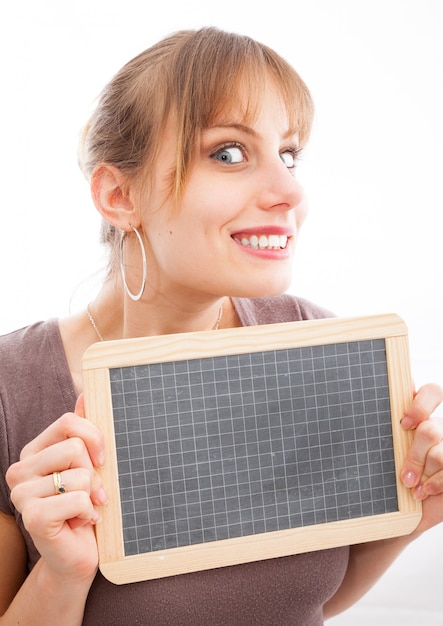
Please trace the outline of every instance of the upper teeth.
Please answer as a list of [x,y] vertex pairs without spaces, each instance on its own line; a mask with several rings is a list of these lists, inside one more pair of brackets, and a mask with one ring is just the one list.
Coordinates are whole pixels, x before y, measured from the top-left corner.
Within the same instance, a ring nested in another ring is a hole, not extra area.
[[242,245],[247,247],[251,247],[257,249],[283,249],[287,246],[288,236],[284,235],[253,235],[249,237],[244,236],[240,239],[236,238],[236,242],[237,240]]

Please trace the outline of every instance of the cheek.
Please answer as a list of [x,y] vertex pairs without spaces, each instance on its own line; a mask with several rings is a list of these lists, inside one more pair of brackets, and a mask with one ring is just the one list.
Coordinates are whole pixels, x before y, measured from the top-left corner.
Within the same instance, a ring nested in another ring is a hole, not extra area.
[[308,201],[304,193],[301,198],[301,201],[295,209],[295,218],[298,231],[303,224],[308,214]]

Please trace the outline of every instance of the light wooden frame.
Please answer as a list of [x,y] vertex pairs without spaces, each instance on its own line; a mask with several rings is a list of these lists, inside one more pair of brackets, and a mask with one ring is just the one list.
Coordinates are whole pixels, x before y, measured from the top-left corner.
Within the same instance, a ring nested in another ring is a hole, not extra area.
[[102,521],[96,528],[100,560],[100,569],[105,577],[117,584],[132,582],[322,549],[376,540],[408,534],[417,526],[421,517],[421,504],[414,499],[397,477],[398,512],[384,514],[223,540],[129,556],[124,555],[122,521],[109,375],[109,370],[113,368],[204,357],[377,339],[385,339],[392,420],[395,468],[398,475],[411,441],[411,434],[401,428],[400,422],[406,407],[411,403],[413,390],[411,379],[407,330],[405,324],[397,315],[388,314],[356,318],[337,318],[249,327],[114,341],[94,344],[84,354],[83,367],[86,416],[104,432],[107,462],[101,472],[111,502],[102,509]]

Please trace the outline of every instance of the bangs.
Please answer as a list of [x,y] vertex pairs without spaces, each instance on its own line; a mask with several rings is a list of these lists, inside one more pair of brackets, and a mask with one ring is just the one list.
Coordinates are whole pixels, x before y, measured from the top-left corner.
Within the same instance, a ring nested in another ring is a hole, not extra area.
[[[271,79],[280,93],[287,110],[288,118],[291,126],[298,134],[303,144],[308,139],[313,117],[313,103],[308,89],[296,71],[282,58],[271,49],[247,37],[219,31],[215,29],[206,29],[198,32],[184,45],[179,58],[180,67],[178,74],[180,78],[178,99],[171,100],[180,103],[179,118],[182,123],[189,122],[189,126],[195,130],[203,130],[228,112],[235,111],[243,116],[245,122],[253,121],[259,108],[266,82]],[[196,44],[195,39],[201,39]]]
[[247,37],[208,28],[193,33],[183,44],[176,57],[176,71],[169,102],[173,104],[178,133],[177,142],[177,166],[175,180],[175,194],[177,199],[180,194],[196,143],[203,130],[232,115],[241,122],[248,124],[254,121],[259,111],[266,84],[271,80],[280,94],[287,112],[290,131],[298,135],[301,148],[308,140],[313,118],[313,104],[308,88],[294,69],[281,57],[271,49]]

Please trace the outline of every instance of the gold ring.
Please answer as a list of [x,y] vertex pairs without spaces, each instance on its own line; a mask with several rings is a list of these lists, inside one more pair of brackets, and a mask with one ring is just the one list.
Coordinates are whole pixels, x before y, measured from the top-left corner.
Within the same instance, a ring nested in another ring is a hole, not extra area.
[[61,477],[61,473],[59,472],[53,472],[53,480],[55,492],[55,495],[59,495],[65,493],[66,493],[66,489],[65,484],[62,482]]

